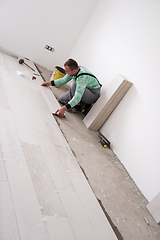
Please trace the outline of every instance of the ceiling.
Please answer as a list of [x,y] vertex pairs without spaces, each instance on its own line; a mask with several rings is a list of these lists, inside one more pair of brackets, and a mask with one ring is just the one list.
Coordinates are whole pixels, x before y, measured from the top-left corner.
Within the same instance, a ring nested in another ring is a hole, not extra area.
[[[67,59],[74,47],[85,27],[98,3],[100,0],[80,0],[82,1],[74,0],[39,0],[30,0],[26,1],[18,0],[1,0],[0,3],[0,47],[4,48],[24,57],[26,57],[39,64],[51,70],[55,64],[62,64]],[[55,52],[50,52],[44,48],[46,44],[54,48]]]

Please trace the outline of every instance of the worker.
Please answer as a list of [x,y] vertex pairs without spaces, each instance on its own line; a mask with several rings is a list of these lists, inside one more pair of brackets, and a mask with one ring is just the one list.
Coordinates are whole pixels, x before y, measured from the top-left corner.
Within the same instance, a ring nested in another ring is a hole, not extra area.
[[73,79],[72,84],[71,82],[70,90],[63,94],[59,97],[59,102],[64,106],[59,109],[55,112],[60,118],[63,118],[64,116],[65,111],[69,110],[69,111],[73,109],[74,107],[78,111],[84,111],[94,103],[95,103],[100,96],[101,89],[101,85],[96,77],[89,71],[85,68],[78,65],[76,61],[72,59],[68,59],[65,63],[64,66],[66,74],[63,78],[58,79],[42,83],[41,86],[60,86],[65,84],[68,82]]

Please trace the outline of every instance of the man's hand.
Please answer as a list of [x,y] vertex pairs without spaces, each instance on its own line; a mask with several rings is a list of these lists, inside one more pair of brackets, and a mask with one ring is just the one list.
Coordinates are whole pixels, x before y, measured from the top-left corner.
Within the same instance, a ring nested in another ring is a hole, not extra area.
[[51,86],[51,81],[47,81],[49,82],[44,82],[40,85],[43,86]]
[[64,114],[67,109],[66,105],[65,107],[64,105],[63,107],[59,109],[54,113],[56,114],[62,119],[64,116]]

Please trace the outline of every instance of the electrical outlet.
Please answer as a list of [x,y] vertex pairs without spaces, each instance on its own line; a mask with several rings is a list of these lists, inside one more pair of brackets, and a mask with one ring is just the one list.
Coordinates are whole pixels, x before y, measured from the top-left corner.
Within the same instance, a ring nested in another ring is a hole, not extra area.
[[55,50],[55,49],[48,45],[46,45],[45,48],[46,49],[52,52]]

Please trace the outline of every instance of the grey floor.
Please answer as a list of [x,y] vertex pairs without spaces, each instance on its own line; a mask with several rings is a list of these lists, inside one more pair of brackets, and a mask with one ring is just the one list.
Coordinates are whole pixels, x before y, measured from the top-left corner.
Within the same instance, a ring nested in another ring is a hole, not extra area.
[[[37,66],[43,77],[37,75],[36,80],[32,80],[33,72],[27,66],[18,64],[18,60],[0,52],[0,166],[0,239],[5,240],[31,240],[47,240],[56,239],[61,240],[84,239],[88,240],[99,239],[103,240],[122,239],[143,239],[160,239],[160,228],[155,222],[149,213],[146,208],[147,201],[132,180],[125,169],[111,149],[103,148],[98,141],[98,133],[88,130],[83,123],[83,114],[66,113],[66,118],[61,120],[51,114],[60,106],[56,99],[62,92],[66,91],[66,86],[59,88],[50,88],[40,86],[44,79],[49,80],[51,72],[41,66]],[[26,62],[38,72],[35,65],[31,62],[26,60]]]

